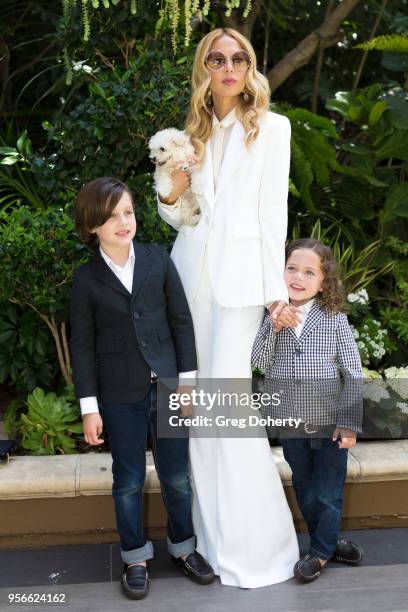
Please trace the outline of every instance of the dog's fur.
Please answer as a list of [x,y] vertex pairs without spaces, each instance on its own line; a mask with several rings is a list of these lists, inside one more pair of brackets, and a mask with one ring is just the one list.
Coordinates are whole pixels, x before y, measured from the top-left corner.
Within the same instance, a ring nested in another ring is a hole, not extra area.
[[160,131],[153,135],[149,142],[150,158],[156,166],[154,174],[154,186],[156,191],[164,198],[169,196],[173,188],[173,184],[171,178],[171,173],[176,169],[181,169],[187,172],[191,172],[191,187],[184,192],[181,197],[181,220],[182,224],[195,226],[198,223],[201,212],[195,196],[196,194],[200,193],[200,189],[195,178],[194,168],[195,158],[194,150],[189,137],[185,132],[173,128],[169,128]]

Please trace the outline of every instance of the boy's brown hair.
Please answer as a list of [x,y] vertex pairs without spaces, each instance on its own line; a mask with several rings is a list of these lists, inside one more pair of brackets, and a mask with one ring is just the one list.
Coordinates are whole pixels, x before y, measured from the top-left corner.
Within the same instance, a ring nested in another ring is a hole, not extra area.
[[128,193],[133,203],[132,195],[128,186],[118,178],[112,177],[100,177],[85,184],[78,195],[75,204],[75,224],[77,232],[81,241],[95,251],[98,246],[98,239],[93,229],[102,225],[108,220],[124,192]]
[[286,247],[285,260],[287,262],[290,256],[295,250],[302,249],[311,249],[319,256],[321,263],[321,269],[323,274],[322,291],[316,296],[321,306],[327,310],[333,312],[341,312],[345,304],[344,291],[337,263],[330,247],[326,246],[320,241],[310,238],[305,238],[293,241]]

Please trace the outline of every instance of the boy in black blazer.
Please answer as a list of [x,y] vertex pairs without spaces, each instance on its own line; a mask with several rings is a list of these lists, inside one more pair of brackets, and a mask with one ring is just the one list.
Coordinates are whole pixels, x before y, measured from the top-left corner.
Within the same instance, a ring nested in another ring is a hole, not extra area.
[[142,245],[135,241],[136,225],[132,196],[127,186],[116,178],[105,177],[89,182],[78,195],[75,212],[77,230],[81,240],[94,250],[93,258],[74,273],[71,301],[71,351],[75,389],[81,405],[85,439],[89,444],[96,445],[104,442],[99,437],[104,426],[108,434],[113,460],[113,489],[117,526],[121,541],[121,555],[125,565],[121,584],[126,595],[135,600],[146,596],[148,589],[147,560],[153,557],[152,543],[144,538],[142,523],[142,500],[145,475],[145,446],[147,431],[151,432],[154,458],[168,514],[168,550],[185,574],[197,582],[207,584],[215,578],[212,569],[195,549],[196,543],[191,516],[191,492],[188,468],[188,437],[164,438],[157,436],[157,393],[155,381],[157,377],[171,379],[194,376],[197,366],[193,325],[185,294],[175,267],[164,248],[153,245]]

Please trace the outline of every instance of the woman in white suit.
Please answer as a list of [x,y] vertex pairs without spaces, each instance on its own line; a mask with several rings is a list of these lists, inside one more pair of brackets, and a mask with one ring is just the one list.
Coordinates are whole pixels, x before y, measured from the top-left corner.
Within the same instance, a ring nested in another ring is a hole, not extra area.
[[[250,379],[252,346],[267,305],[273,315],[283,317],[280,312],[287,299],[287,291],[283,279],[285,242],[287,227],[287,201],[290,152],[290,124],[287,118],[269,111],[269,89],[267,81],[256,69],[256,57],[250,42],[234,29],[217,29],[206,35],[198,46],[193,67],[191,109],[186,126],[198,155],[197,183],[203,185],[199,201],[202,213],[197,227],[182,225],[180,221],[180,199],[190,180],[188,174],[179,170],[173,173],[173,190],[169,197],[159,201],[159,215],[179,231],[171,255],[181,277],[193,317],[198,355],[199,375],[200,379]],[[297,538],[277,469],[266,438],[190,437],[190,453],[193,493],[193,518],[198,541],[198,549],[209,561],[223,584],[248,588],[265,586],[289,579],[298,556]],[[297,325],[296,314],[293,310],[282,321],[283,325]]]

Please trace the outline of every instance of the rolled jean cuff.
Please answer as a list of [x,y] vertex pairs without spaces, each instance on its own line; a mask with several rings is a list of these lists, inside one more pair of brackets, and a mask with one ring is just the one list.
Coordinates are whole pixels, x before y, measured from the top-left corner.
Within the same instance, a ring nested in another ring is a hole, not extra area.
[[145,545],[142,547],[128,551],[121,550],[121,557],[123,562],[127,564],[138,563],[154,558],[153,546],[151,541],[146,541]]
[[196,545],[196,537],[195,535],[182,542],[178,543],[173,543],[167,536],[167,545],[168,551],[173,557],[178,558],[185,555],[188,555],[195,551]]
[[331,554],[323,553],[318,551],[312,547],[310,547],[309,552],[313,555],[317,556],[319,559],[327,561],[331,559],[333,556],[335,552],[335,548]]

